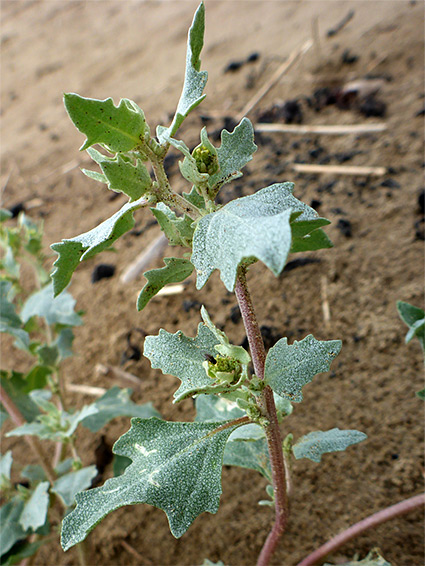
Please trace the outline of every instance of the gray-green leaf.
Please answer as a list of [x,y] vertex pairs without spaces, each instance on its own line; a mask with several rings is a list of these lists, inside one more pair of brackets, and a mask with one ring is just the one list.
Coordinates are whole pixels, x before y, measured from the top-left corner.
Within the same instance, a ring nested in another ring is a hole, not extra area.
[[4,455],[0,455],[0,484],[2,477],[6,478],[6,480],[10,480],[10,475],[13,457],[12,459],[12,453],[9,449]]
[[415,335],[418,339],[422,348],[425,352],[425,315],[424,310],[402,301],[397,301],[397,309],[401,318],[409,328],[409,330],[405,338],[406,343],[410,342]]
[[147,127],[142,110],[132,102],[126,99],[121,99],[119,105],[115,106],[112,99],[100,100],[85,98],[73,93],[64,94],[64,106],[74,124],[80,132],[86,135],[87,139],[80,149],[84,150],[96,143],[103,144],[113,152],[124,152],[132,150],[140,144],[144,137]]
[[[226,445],[223,461],[223,465],[236,466],[255,470],[269,480],[272,478],[267,443],[267,441],[263,438],[255,440],[230,440]],[[248,427],[241,427],[242,430]]]
[[22,512],[25,503],[19,498],[15,497],[0,508],[0,556],[2,556],[8,552],[16,542],[25,538],[26,534],[19,522],[19,518]]
[[74,310],[76,302],[70,293],[66,292],[62,293],[60,297],[54,297],[53,290],[53,283],[51,283],[34,293],[28,298],[23,307],[21,313],[21,317],[25,324],[32,316],[43,317],[49,325],[59,324],[71,326],[82,325],[82,319]]
[[131,397],[132,389],[122,389],[118,387],[114,387],[109,390],[92,405],[98,410],[95,414],[88,416],[81,421],[81,424],[93,432],[96,432],[111,420],[120,416],[147,418],[154,416],[159,417],[159,413],[154,409],[151,403],[147,403],[139,405],[131,401]]
[[[87,151],[92,159],[100,166],[105,180],[101,181],[107,183],[110,190],[123,193],[130,197],[131,202],[136,200],[143,196],[152,185],[152,181],[148,171],[141,160],[137,159],[135,165],[118,154],[113,158],[107,157],[102,154],[93,148],[89,148]],[[99,177],[95,180],[101,180]]]
[[51,489],[52,492],[60,496],[66,506],[70,507],[75,501],[75,496],[77,493],[89,488],[93,479],[97,474],[97,470],[96,466],[92,465],[64,475],[55,481]]
[[252,195],[233,200],[218,211],[204,216],[199,222],[194,234],[192,260],[197,272],[197,289],[203,288],[214,269],[219,269],[221,278],[229,292],[234,290],[238,267],[242,261],[256,259],[263,261],[277,277],[284,267],[291,248],[292,238],[291,224],[302,221],[317,220],[317,212],[292,196],[293,183],[283,183],[269,186]]
[[156,207],[151,209],[152,212],[171,245],[177,245],[186,247],[190,247],[193,237],[194,229],[192,225],[194,221],[186,215],[183,217],[177,217],[176,215],[168,206],[163,203],[158,203]]
[[194,338],[188,338],[180,331],[173,334],[161,329],[158,336],[146,336],[144,347],[144,354],[151,362],[152,368],[159,369],[165,374],[173,375],[182,381],[179,388],[174,394],[175,402],[197,393],[203,393],[213,389],[213,381],[208,377],[202,364],[205,360],[205,353],[214,356],[216,352],[214,346],[219,343],[215,336],[204,324],[200,323],[198,327],[198,335]]
[[314,431],[300,438],[297,442],[292,445],[293,452],[296,459],[307,458],[315,462],[320,462],[322,454],[339,451],[344,451],[347,447],[360,442],[366,439],[368,435],[356,430],[342,430],[335,428],[327,431]]
[[38,484],[28,501],[26,501],[25,506],[19,520],[20,525],[26,530],[32,529],[34,531],[45,524],[49,505],[49,498],[48,491],[50,483],[46,481]]
[[254,130],[249,118],[243,118],[239,125],[236,126],[232,133],[224,129],[221,133],[221,146],[216,150],[218,158],[219,168],[218,172],[210,176],[208,180],[208,184],[210,188],[214,188],[214,192],[217,193],[219,188],[224,184],[243,175],[240,170],[252,159],[253,153],[258,149],[254,142]]
[[265,365],[265,382],[279,395],[293,402],[301,402],[303,398],[302,393],[302,387],[311,381],[316,374],[328,371],[333,360],[340,352],[342,344],[340,340],[326,341],[318,341],[311,334],[300,341],[294,341],[293,345],[288,345],[287,338],[280,339],[268,352]]
[[205,11],[204,4],[201,3],[194,16],[188,35],[185,76],[183,88],[174,118],[170,127],[161,134],[161,128],[156,131],[161,144],[167,141],[167,137],[172,137],[180,126],[186,117],[205,97],[203,91],[207,81],[208,75],[207,71],[200,71],[200,54],[203,46],[205,22]]
[[11,282],[2,280],[4,281],[0,281],[0,332],[4,332],[10,334],[16,338],[16,346],[25,350],[28,350],[29,344],[29,334],[22,328],[23,322],[16,312],[16,309],[13,303],[9,300],[9,296],[12,286]]
[[51,247],[59,256],[54,264],[55,269],[51,276],[53,280],[54,295],[57,296],[63,291],[70,281],[73,273],[80,262],[94,256],[113,244],[118,238],[128,231],[133,228],[135,222],[133,216],[135,210],[146,204],[143,198],[138,201],[126,204],[116,213],[111,217],[90,231],[70,239],[65,239],[58,243],[51,245]]
[[221,474],[223,453],[227,439],[235,427],[217,430],[222,423],[174,423],[152,418],[147,420],[133,419],[131,429],[116,442],[113,450],[116,454],[130,458],[133,462],[125,471],[123,475],[107,480],[103,486],[76,495],[77,504],[76,509],[63,520],[61,546],[66,550],[84,539],[87,535],[108,513],[122,506],[140,503],[147,503],[164,510],[168,518],[172,534],[176,537],[182,536],[196,517],[203,512],[215,513],[218,508],[221,491]]
[[148,281],[139,294],[137,302],[137,308],[139,312],[146,306],[150,299],[156,295],[164,286],[171,283],[175,283],[183,281],[190,276],[194,268],[193,264],[188,259],[172,258],[164,258],[165,267],[148,271],[144,273],[144,276]]

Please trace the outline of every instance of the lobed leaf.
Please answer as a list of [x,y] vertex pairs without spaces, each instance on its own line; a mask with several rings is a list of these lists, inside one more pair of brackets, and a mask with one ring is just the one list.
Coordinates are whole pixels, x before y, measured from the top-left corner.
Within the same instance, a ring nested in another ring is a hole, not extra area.
[[137,302],[137,310],[141,311],[147,304],[162,288],[168,284],[181,282],[190,276],[194,269],[193,265],[188,259],[170,258],[164,258],[165,267],[148,271],[143,275],[148,281],[139,294]]
[[235,427],[231,426],[225,429],[217,429],[223,423],[172,423],[153,418],[145,420],[134,418],[132,422],[131,429],[114,444],[114,453],[131,459],[132,463],[126,469],[123,475],[107,480],[103,486],[76,495],[77,504],[76,509],[64,518],[61,543],[64,550],[85,539],[87,535],[108,513],[122,506],[140,503],[147,503],[164,510],[167,515],[172,534],[177,538],[183,535],[197,516],[203,512],[215,513],[218,508],[221,491],[221,473],[223,453],[227,439]]
[[80,423],[93,432],[97,432],[110,421],[115,418],[120,416],[146,418],[154,416],[159,417],[159,413],[154,409],[151,403],[147,403],[139,405],[131,401],[131,397],[132,389],[122,389],[116,386],[110,389],[101,397],[91,405],[97,410],[97,412],[84,418]]
[[135,165],[118,154],[113,158],[108,157],[90,147],[87,151],[90,156],[101,168],[103,174],[101,178],[96,173],[93,177],[93,172],[83,171],[89,176],[107,184],[109,189],[116,192],[121,192],[125,194],[130,198],[130,202],[137,200],[144,195],[152,185],[152,180],[146,167],[140,159],[136,159]]
[[28,501],[25,502],[25,505],[19,520],[20,525],[26,530],[32,529],[34,531],[45,524],[47,518],[47,514],[49,506],[49,497],[48,492],[50,484],[47,480],[39,483],[31,495]]
[[179,388],[174,394],[175,403],[194,394],[206,392],[214,389],[212,380],[208,377],[202,364],[205,360],[205,354],[215,355],[214,346],[219,343],[215,336],[204,324],[200,323],[198,327],[198,335],[194,338],[188,338],[180,331],[173,334],[161,329],[158,336],[147,336],[144,345],[144,354],[151,362],[152,368],[159,369],[165,374],[172,374],[182,382]]
[[397,301],[397,309],[401,318],[409,328],[408,332],[405,339],[406,343],[410,342],[415,336],[417,337],[423,350],[425,351],[425,315],[424,310],[402,301]]
[[168,129],[158,128],[157,133],[159,139],[161,143],[167,142],[167,137],[172,137],[180,126],[186,117],[205,97],[203,91],[207,81],[208,75],[207,71],[200,71],[200,54],[203,46],[205,22],[205,9],[203,1],[199,6],[194,16],[192,24],[189,30],[187,46],[185,75],[182,93],[172,123]]
[[92,481],[96,476],[98,472],[96,466],[92,465],[66,474],[57,479],[50,490],[60,496],[65,505],[68,507],[72,506],[75,502],[75,495],[80,492],[90,487]]
[[302,393],[302,387],[311,381],[315,375],[322,372],[329,371],[330,365],[341,349],[342,344],[340,340],[326,341],[318,341],[311,334],[300,341],[294,341],[293,345],[288,345],[287,338],[280,339],[268,352],[265,364],[265,382],[279,395],[293,402],[301,402],[303,398]]
[[117,213],[90,231],[70,239],[65,239],[50,246],[59,255],[54,264],[55,268],[51,275],[53,282],[54,293],[55,297],[63,291],[70,281],[73,273],[80,262],[94,256],[113,244],[119,237],[133,228],[135,222],[133,216],[134,211],[147,203],[142,198],[138,201],[126,203]]
[[32,316],[44,317],[48,325],[60,324],[70,326],[77,326],[82,324],[82,319],[74,310],[76,301],[69,292],[65,292],[59,297],[54,297],[53,284],[52,282],[30,296],[24,304],[21,313],[21,318],[25,324]]
[[221,278],[229,292],[234,290],[238,266],[245,260],[260,259],[277,277],[282,271],[291,248],[292,237],[291,232],[291,214],[297,212],[297,221],[317,219],[317,215],[315,211],[292,196],[293,183],[284,183],[269,186],[252,195],[233,200],[218,211],[205,216],[200,220],[194,233],[192,261],[197,271],[197,289],[203,288],[214,269],[219,269]]
[[168,240],[170,245],[177,245],[187,247],[191,246],[194,231],[193,224],[193,220],[186,215],[183,217],[177,217],[175,213],[166,205],[163,203],[158,203],[156,207],[151,209],[161,228]]
[[129,151],[140,145],[148,129],[143,112],[135,103],[126,99],[121,99],[118,106],[114,105],[112,98],[100,100],[85,98],[73,93],[64,94],[64,101],[65,107],[72,121],[79,131],[88,137],[80,149],[84,150],[95,144],[104,144],[112,153]]
[[218,172],[210,176],[207,184],[217,192],[222,185],[242,176],[241,170],[252,158],[253,153],[258,149],[254,142],[254,130],[249,118],[243,118],[231,133],[224,129],[221,133],[221,146],[216,150],[218,158],[219,168]]
[[15,337],[16,340],[15,345],[21,349],[28,350],[29,346],[29,335],[23,328],[23,322],[16,312],[15,305],[10,301],[9,297],[12,287],[12,283],[8,281],[2,280],[0,283],[0,332],[7,333]]
[[327,431],[314,431],[300,438],[297,442],[292,445],[293,452],[296,459],[306,458],[316,462],[320,462],[322,454],[339,451],[344,451],[347,447],[360,442],[366,439],[368,435],[356,430],[342,430],[335,428]]

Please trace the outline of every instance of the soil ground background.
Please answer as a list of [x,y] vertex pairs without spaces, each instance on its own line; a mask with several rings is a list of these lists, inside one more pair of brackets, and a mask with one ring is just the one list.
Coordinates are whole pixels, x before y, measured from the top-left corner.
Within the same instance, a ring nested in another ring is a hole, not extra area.
[[[420,228],[419,191],[423,189],[423,150],[424,64],[423,3],[404,1],[206,1],[206,35],[201,67],[209,71],[206,100],[179,132],[189,146],[196,145],[202,115],[234,117],[288,55],[311,37],[316,17],[320,40],[260,103],[250,116],[253,120],[279,102],[298,99],[305,124],[352,124],[384,120],[389,128],[381,134],[334,136],[271,134],[257,136],[258,150],[243,177],[223,190],[223,198],[248,194],[274,182],[295,181],[295,196],[307,202],[320,201],[320,214],[333,222],[327,231],[334,243],[333,249],[303,255],[318,260],[275,277],[260,263],[250,270],[249,283],[261,324],[266,326],[274,341],[285,335],[292,341],[313,332],[317,339],[343,339],[343,349],[329,373],[319,375],[305,390],[305,398],[281,429],[298,437],[310,431],[337,427],[364,430],[368,440],[337,455],[326,455],[319,465],[304,459],[295,463],[291,522],[272,564],[293,566],[309,552],[357,520],[423,490],[423,406],[413,393],[423,387],[423,358],[417,341],[405,346],[406,327],[399,319],[394,305],[400,299],[423,307],[423,241],[416,233]],[[187,30],[197,4],[191,1],[16,1],[1,2],[1,88],[2,120],[1,169],[2,200],[5,207],[40,201],[28,214],[44,221],[46,251],[51,243],[83,233],[114,213],[125,202],[82,174],[78,167],[90,165],[86,154],[77,152],[84,138],[72,125],[63,109],[62,92],[75,92],[92,98],[133,98],[144,110],[151,127],[168,122],[181,91]],[[121,366],[129,332],[142,346],[137,329],[156,335],[160,327],[194,336],[200,319],[198,302],[206,305],[216,324],[224,326],[234,344],[244,341],[243,323],[230,317],[236,299],[223,288],[216,273],[201,292],[196,292],[192,278],[183,295],[156,298],[142,313],[136,313],[135,300],[144,282],[143,277],[123,287],[119,277],[135,256],[160,234],[146,210],[139,212],[135,230],[116,242],[117,254],[105,253],[79,266],[70,288],[85,316],[74,343],[76,356],[66,364],[67,382],[110,387],[116,383],[95,374],[96,363]],[[223,495],[217,515],[201,515],[179,541],[171,537],[164,512],[144,505],[121,509],[107,517],[92,533],[93,564],[176,566],[198,565],[206,558],[233,566],[253,566],[272,523],[272,512],[256,503],[264,498],[265,479],[247,470],[223,469]],[[331,559],[342,562],[378,546],[392,566],[419,566],[424,563],[422,514],[417,512],[379,527],[347,545]],[[377,97],[387,105],[385,118],[367,118],[355,108],[343,110],[331,104],[316,112],[305,100],[321,85],[338,85],[370,75],[386,79]],[[147,359],[128,360],[121,367],[143,379],[133,398],[139,402],[152,401],[165,419],[182,420],[194,418],[192,401],[170,404],[178,381],[151,369]],[[294,173],[293,162],[338,164],[345,153],[350,165],[387,166],[388,173],[381,177],[320,176]],[[78,564],[76,552],[63,553],[54,542],[41,550],[34,564],[50,566]],[[93,463],[97,437],[83,433],[79,446],[86,466]],[[116,265],[116,276],[91,284],[93,267],[102,262]],[[128,419],[119,419],[105,429],[106,440],[111,443],[129,427]],[[3,347],[3,366],[18,369],[27,362],[13,350]],[[255,51],[260,58],[234,72],[223,73],[230,60],[244,60]],[[16,438],[3,443],[13,449],[16,462],[26,463],[26,450]],[[175,162],[169,166],[174,188],[186,189]],[[354,17],[335,36],[326,35],[352,9]],[[323,320],[323,294],[326,287],[331,321]],[[208,122],[208,132],[224,127],[222,118]],[[350,64],[342,60],[346,49],[359,58]],[[75,403],[93,400],[75,394]]]

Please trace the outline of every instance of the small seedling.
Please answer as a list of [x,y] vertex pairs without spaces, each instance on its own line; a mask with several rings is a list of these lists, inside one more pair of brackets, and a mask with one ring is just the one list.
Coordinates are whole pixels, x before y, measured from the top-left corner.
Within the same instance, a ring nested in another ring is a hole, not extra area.
[[[200,131],[200,144],[192,151],[176,135],[186,116],[203,101],[207,77],[200,60],[204,31],[204,7],[200,4],[189,32],[183,90],[170,126],[158,126],[154,136],[138,104],[123,98],[116,107],[111,99],[95,100],[68,93],[64,98],[66,110],[74,124],[86,138],[83,147],[101,170],[83,171],[86,175],[127,196],[129,201],[110,218],[88,232],[52,245],[58,256],[52,276],[55,296],[64,292],[78,264],[106,249],[135,225],[134,215],[140,208],[150,208],[171,245],[184,248],[184,257],[164,258],[165,267],[147,272],[147,283],[140,293],[137,303],[138,310],[146,309],[151,298],[166,284],[183,281],[195,272],[197,289],[202,289],[216,269],[226,289],[236,295],[249,343],[249,352],[240,346],[231,344],[225,333],[217,328],[203,306],[196,337],[187,337],[180,331],[173,334],[161,329],[157,336],[147,336],[143,352],[154,368],[175,376],[181,382],[174,395],[174,403],[190,397],[196,398],[197,415],[194,422],[169,422],[156,418],[133,418],[130,430],[117,440],[113,449],[115,454],[128,458],[131,462],[123,475],[107,480],[103,486],[76,494],[76,508],[64,518],[62,530],[62,547],[66,550],[84,540],[92,529],[109,513],[125,505],[147,503],[163,510],[167,515],[172,535],[181,537],[200,513],[215,513],[220,505],[222,464],[250,468],[262,474],[269,483],[266,503],[275,509],[276,520],[260,554],[258,565],[268,565],[286,526],[289,514],[287,489],[292,459],[308,458],[318,463],[324,454],[342,450],[365,439],[366,435],[355,430],[316,431],[296,439],[289,433],[283,441],[278,423],[286,423],[295,405],[303,401],[303,388],[319,373],[327,371],[342,347],[339,340],[320,341],[310,335],[291,344],[283,337],[266,354],[247,283],[247,273],[260,260],[278,277],[291,254],[328,248],[332,245],[324,230],[330,222],[293,196],[293,183],[277,183],[222,206],[216,200],[223,186],[239,177],[256,150],[252,123],[245,117],[231,132],[222,130],[220,147],[213,146],[205,127]],[[180,172],[188,184],[188,192],[181,194],[174,191],[164,169],[164,159],[171,145],[181,153]]]

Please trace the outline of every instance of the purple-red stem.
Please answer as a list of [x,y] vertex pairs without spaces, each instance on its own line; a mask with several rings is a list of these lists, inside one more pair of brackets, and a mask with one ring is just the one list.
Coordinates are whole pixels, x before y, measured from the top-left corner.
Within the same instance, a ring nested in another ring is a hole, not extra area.
[[[289,513],[288,497],[286,489],[286,478],[282,447],[282,442],[273,394],[271,387],[265,386],[260,398],[260,407],[265,418],[270,422],[265,430],[268,446],[272,475],[275,504],[275,522],[271,531],[268,536],[258,559],[257,566],[267,566],[287,525]],[[266,355],[264,344],[261,333],[255,314],[250,294],[247,287],[245,268],[240,268],[236,282],[235,291],[248,339],[255,375],[263,381]]]
[[297,566],[314,566],[321,562],[329,554],[335,551],[352,539],[358,536],[364,532],[387,521],[419,508],[425,505],[425,494],[420,494],[389,507],[374,514],[353,525],[324,544],[300,562]]

